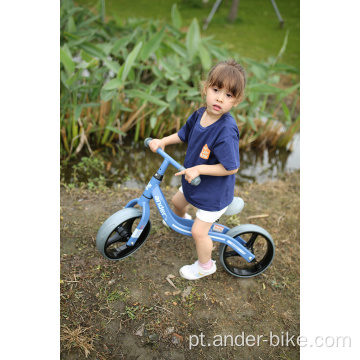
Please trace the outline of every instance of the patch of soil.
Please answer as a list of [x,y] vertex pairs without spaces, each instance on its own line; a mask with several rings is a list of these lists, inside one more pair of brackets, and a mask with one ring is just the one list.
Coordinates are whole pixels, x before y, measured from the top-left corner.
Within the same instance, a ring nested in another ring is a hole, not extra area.
[[[231,217],[224,216],[220,221],[230,227],[245,223],[254,223],[264,228],[272,235],[276,248],[273,264],[263,273],[250,279],[236,278],[225,271],[218,256],[218,243],[214,243],[213,259],[217,261],[218,269],[215,274],[193,282],[181,278],[178,271],[181,266],[195,262],[196,257],[195,245],[192,238],[181,235],[163,226],[161,219],[153,203],[151,209],[152,229],[148,239],[142,247],[131,256],[120,261],[109,261],[102,257],[96,248],[95,241],[97,232],[104,220],[131,200],[140,196],[141,190],[118,189],[101,192],[61,188],[61,300],[61,359],[117,359],[136,360],[249,359],[300,359],[300,351],[295,341],[300,331],[300,197],[300,172],[285,175],[282,180],[260,184],[245,184],[241,189],[237,189],[235,195],[243,198],[246,205],[242,213]],[[163,192],[169,203],[176,189],[167,187]],[[166,280],[169,274],[175,275],[171,279],[176,289]],[[256,215],[269,215],[265,217],[245,219]],[[286,339],[294,335],[293,342],[286,343]],[[195,217],[195,209],[190,207],[190,214]]]

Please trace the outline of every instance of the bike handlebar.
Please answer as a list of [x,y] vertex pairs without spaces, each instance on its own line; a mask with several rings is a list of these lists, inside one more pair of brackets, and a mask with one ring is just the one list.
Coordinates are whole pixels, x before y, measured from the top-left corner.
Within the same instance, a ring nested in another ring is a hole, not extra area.
[[[157,150],[157,153],[170,161],[174,167],[178,169],[178,171],[182,171],[186,169],[185,167],[179,164],[173,159],[164,151],[159,147]],[[196,186],[197,186],[201,183],[201,179],[200,176],[198,176],[191,181],[191,185]],[[144,141],[144,145],[149,148],[150,142],[154,139],[150,138],[146,138]]]
[[150,143],[153,139],[154,138],[146,138],[144,141],[144,143],[145,147],[149,147]]

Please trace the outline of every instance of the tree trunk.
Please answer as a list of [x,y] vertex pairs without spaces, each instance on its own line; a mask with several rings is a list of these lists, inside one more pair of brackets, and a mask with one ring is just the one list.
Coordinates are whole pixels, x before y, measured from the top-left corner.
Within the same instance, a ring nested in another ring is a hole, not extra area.
[[232,3],[230,11],[228,17],[228,21],[230,22],[234,22],[236,20],[238,8],[240,0],[233,0]]

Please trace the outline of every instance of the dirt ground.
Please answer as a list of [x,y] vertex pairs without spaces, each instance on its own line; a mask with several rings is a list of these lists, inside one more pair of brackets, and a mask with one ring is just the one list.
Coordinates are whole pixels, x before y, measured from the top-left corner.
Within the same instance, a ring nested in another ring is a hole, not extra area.
[[[300,352],[296,342],[300,326],[300,172],[285,175],[281,180],[260,184],[246,184],[234,194],[243,198],[246,205],[241,214],[230,217],[223,216],[220,222],[232,227],[243,223],[253,223],[265,228],[273,237],[276,248],[273,263],[263,274],[247,279],[234,277],[224,270],[218,256],[218,242],[214,245],[213,259],[217,261],[218,269],[215,274],[196,281],[188,281],[180,277],[178,271],[181,266],[195,262],[196,254],[193,239],[179,234],[163,226],[160,217],[153,203],[151,209],[152,230],[147,241],[135,254],[121,261],[109,261],[102,257],[96,248],[95,242],[97,231],[105,219],[123,207],[128,201],[141,195],[141,190],[111,189],[104,192],[61,188],[61,235],[60,252],[61,268],[60,291],[61,359],[121,359],[132,360],[253,359],[300,359]],[[176,190],[172,188],[162,189],[169,202]],[[195,216],[195,208],[190,208],[190,215]],[[246,219],[257,215],[269,215],[261,217]]]

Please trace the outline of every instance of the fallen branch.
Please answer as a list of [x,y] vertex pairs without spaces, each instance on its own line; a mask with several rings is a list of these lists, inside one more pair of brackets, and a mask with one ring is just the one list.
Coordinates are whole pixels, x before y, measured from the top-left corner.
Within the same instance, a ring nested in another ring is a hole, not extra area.
[[261,218],[264,218],[269,216],[269,214],[262,214],[260,215],[256,215],[245,218],[248,220],[249,219]]
[[156,308],[159,308],[167,311],[172,314],[174,314],[172,312],[165,308],[155,305]]

